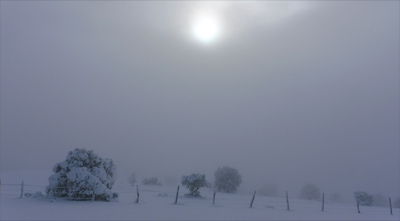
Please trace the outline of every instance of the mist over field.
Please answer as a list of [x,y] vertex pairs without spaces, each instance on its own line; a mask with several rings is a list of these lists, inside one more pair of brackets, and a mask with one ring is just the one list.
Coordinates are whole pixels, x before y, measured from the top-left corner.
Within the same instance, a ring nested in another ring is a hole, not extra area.
[[[243,182],[238,191],[247,193],[258,189],[265,183],[275,183],[279,188],[279,195],[283,196],[286,189],[296,196],[305,184],[312,183],[328,194],[338,192],[346,199],[352,200],[354,191],[366,191],[372,194],[379,193],[395,198],[400,196],[399,59],[399,1],[385,1],[237,2],[75,1],[1,1],[0,136],[1,170],[48,170],[50,175],[55,164],[64,160],[69,151],[79,148],[92,150],[103,158],[111,158],[116,165],[118,178],[127,177],[135,171],[140,179],[156,176],[162,183],[167,175],[178,178],[193,173],[206,174],[207,181],[214,182],[214,172],[221,166],[235,167],[241,175]],[[211,14],[219,20],[219,35],[214,42],[205,44],[190,34],[192,19],[202,13]]]

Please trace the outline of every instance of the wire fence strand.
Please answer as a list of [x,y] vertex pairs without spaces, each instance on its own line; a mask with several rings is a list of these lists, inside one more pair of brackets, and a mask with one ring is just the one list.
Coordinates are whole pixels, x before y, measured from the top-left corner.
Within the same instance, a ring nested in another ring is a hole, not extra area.
[[[21,191],[25,198],[31,196],[35,193],[45,191],[47,186],[32,184],[1,183],[0,194],[1,197],[21,197]],[[250,202],[250,196],[247,200],[243,195],[237,195],[237,198],[234,197],[216,196],[217,204],[235,207],[239,207],[248,206]],[[291,204],[290,202],[291,210],[314,211],[321,211],[322,205],[322,201],[307,201],[295,199]],[[263,205],[259,207],[273,208],[280,210],[286,210],[287,208],[286,199],[279,200],[278,198],[272,198],[265,196],[261,196]],[[211,196],[206,196],[201,200],[185,197],[184,195],[180,194],[179,197],[180,201],[188,205],[209,205],[213,200]],[[354,209],[349,204],[333,203],[330,208],[330,204],[325,202],[325,211],[347,212],[351,212],[356,210],[354,205]],[[158,190],[144,189],[139,192],[146,193],[154,193],[164,197],[170,197],[175,196],[176,192],[174,191],[164,191]],[[137,192],[134,186],[130,187],[120,187],[111,189],[119,194],[136,194]],[[91,194],[78,194],[77,198],[70,197],[66,197],[67,200],[79,201],[84,200],[93,200],[93,197],[86,197]],[[81,189],[84,187],[77,187],[73,188],[69,187],[55,187],[56,190],[73,189]],[[373,213],[380,213],[372,209],[376,207],[370,207],[368,212]],[[257,204],[257,196],[256,198],[255,204]],[[85,196],[80,198],[79,195]],[[22,190],[22,185],[24,186],[23,191]]]

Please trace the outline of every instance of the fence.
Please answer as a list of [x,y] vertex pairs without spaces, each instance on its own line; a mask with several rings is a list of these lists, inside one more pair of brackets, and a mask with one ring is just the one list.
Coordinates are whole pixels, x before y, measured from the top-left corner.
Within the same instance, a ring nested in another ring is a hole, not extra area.
[[[253,195],[245,194],[230,194],[226,195],[218,193],[211,192],[209,196],[205,196],[202,200],[193,199],[181,196],[183,195],[179,193],[179,188],[176,190],[162,191],[146,188],[140,191],[140,193],[155,193],[161,196],[166,196],[170,203],[178,203],[195,206],[198,205],[221,205],[233,207],[253,207],[253,202],[256,207],[263,204],[263,207],[272,208],[280,210],[290,210],[313,211],[324,211],[347,212],[358,212],[356,204],[349,206],[349,204],[325,202],[323,196],[322,201],[311,201],[295,199],[290,199],[289,195],[285,198],[258,196],[254,193]],[[24,197],[24,193],[44,192],[46,187],[46,186],[27,184],[22,183],[18,184],[5,184],[1,183],[0,196],[3,197]],[[138,187],[119,187],[117,183],[112,190],[121,195],[128,195],[132,196],[132,202],[139,203],[139,191]],[[95,200],[92,196],[90,197],[86,197],[66,198],[70,200]],[[393,214],[391,199],[389,197],[390,211],[388,208],[388,213]],[[362,214],[362,212],[365,207],[360,209]]]
[[[26,184],[22,181],[22,183],[20,184],[1,184],[1,187],[0,196],[5,197],[14,197],[18,196],[21,198],[25,196],[26,197],[25,193],[26,194],[31,192],[33,196],[36,192],[45,192],[45,187],[47,186]],[[94,200],[94,193],[90,198],[88,197],[69,197],[66,199],[73,200]],[[65,187],[59,187],[56,189],[68,189]],[[81,194],[80,195],[86,196],[89,194]]]

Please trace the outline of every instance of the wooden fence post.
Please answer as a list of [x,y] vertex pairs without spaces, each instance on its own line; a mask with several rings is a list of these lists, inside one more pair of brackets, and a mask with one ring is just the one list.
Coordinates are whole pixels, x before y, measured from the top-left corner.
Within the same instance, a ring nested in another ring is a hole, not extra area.
[[322,211],[324,211],[324,197],[325,199],[324,194],[323,192],[322,201]]
[[257,191],[255,191],[252,198],[250,205],[250,209],[252,206],[255,198],[256,192]]
[[175,204],[177,204],[179,191],[179,186],[178,184],[177,190],[175,202]]
[[213,198],[213,204],[211,205],[215,205],[215,201],[216,191],[214,189]]
[[23,192],[24,188],[24,181],[22,181],[21,188],[21,193],[20,198],[24,197],[23,196],[23,194],[24,190]]
[[289,201],[288,197],[288,193],[286,190],[286,196],[287,206],[287,210],[290,211]]
[[392,211],[392,207],[391,198],[389,196],[389,198],[390,211],[391,215],[393,215]]
[[137,186],[136,191],[137,189],[137,198],[135,202],[138,203],[139,203],[139,189],[137,184],[136,188]]

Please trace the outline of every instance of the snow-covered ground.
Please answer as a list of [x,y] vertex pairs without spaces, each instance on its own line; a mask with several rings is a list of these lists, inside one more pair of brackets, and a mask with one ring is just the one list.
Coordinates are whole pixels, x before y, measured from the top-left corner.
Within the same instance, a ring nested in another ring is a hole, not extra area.
[[20,185],[7,185],[11,184],[20,184],[23,179],[25,184],[24,192],[44,191],[44,186],[48,185],[48,177],[52,174],[51,171],[2,171],[1,176],[0,207],[0,220],[400,220],[400,211],[395,207],[391,216],[389,208],[377,207],[360,207],[361,213],[357,213],[356,204],[344,204],[325,202],[325,212],[321,212],[321,202],[315,201],[308,201],[290,198],[290,211],[287,212],[286,199],[278,197],[268,197],[256,195],[252,209],[249,205],[252,197],[252,193],[242,194],[235,194],[217,193],[215,205],[212,205],[212,198],[213,190],[203,188],[199,190],[205,199],[186,198],[182,196],[189,191],[181,186],[177,205],[173,204],[176,194],[176,186],[139,186],[140,192],[140,204],[133,203],[136,198],[136,188],[129,185],[124,177],[118,180],[112,189],[120,194],[118,202],[94,202],[88,201],[82,202],[59,199],[53,200],[48,199],[20,198]]

